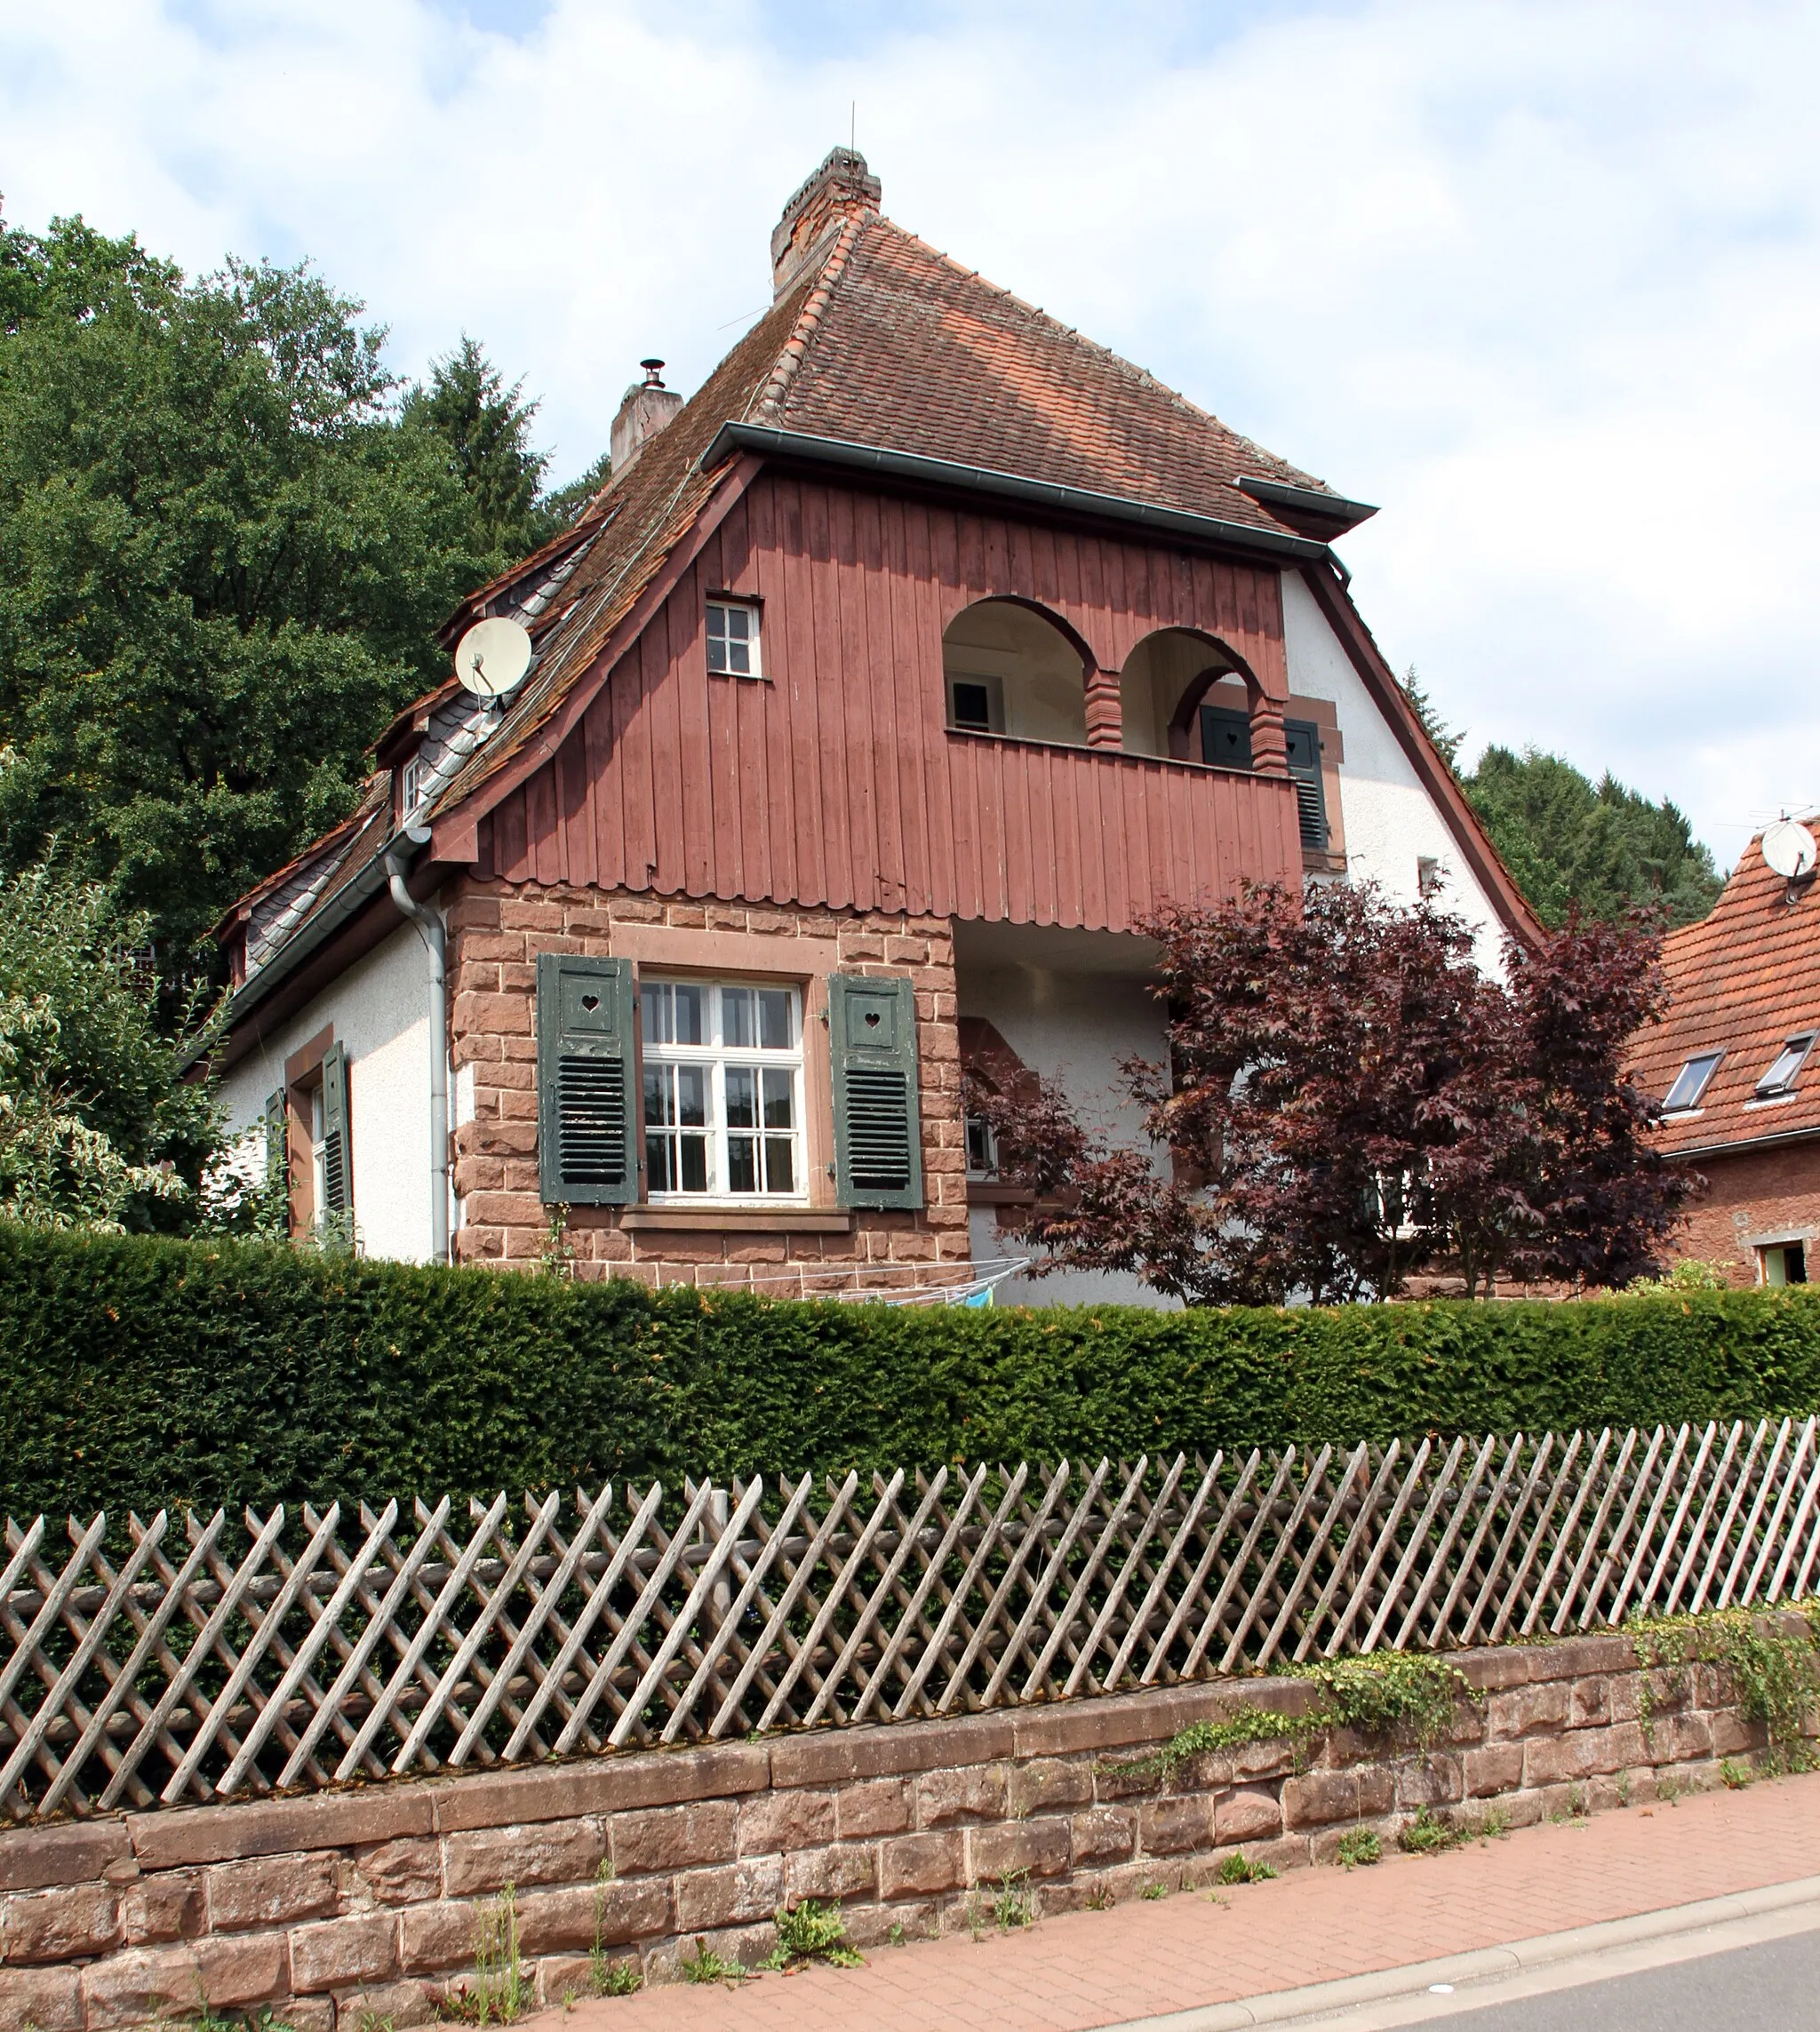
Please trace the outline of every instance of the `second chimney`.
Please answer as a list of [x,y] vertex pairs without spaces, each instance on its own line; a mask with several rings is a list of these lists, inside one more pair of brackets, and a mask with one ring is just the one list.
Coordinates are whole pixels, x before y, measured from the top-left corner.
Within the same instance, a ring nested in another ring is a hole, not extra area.
[[661,380],[662,359],[650,358],[640,362],[646,379],[627,389],[611,426],[610,440],[611,473],[617,479],[637,458],[646,443],[672,420],[683,405],[681,394],[666,387]]

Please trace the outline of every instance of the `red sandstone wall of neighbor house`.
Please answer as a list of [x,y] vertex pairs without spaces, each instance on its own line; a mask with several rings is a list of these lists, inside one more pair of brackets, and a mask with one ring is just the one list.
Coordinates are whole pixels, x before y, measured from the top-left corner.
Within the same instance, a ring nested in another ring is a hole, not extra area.
[[[842,1266],[866,1264],[866,1289],[923,1280],[934,1266],[969,1263],[965,1160],[952,935],[947,922],[898,914],[725,907],[584,889],[463,881],[449,899],[451,1058],[459,1093],[464,1069],[472,1069],[474,1118],[454,1127],[455,1187],[465,1217],[453,1239],[457,1261],[528,1267],[548,1247],[547,1215],[539,1193],[535,992],[537,955],[544,951],[631,958],[635,964],[790,980],[803,988],[809,1207],[803,1215],[727,1210],[683,1215],[705,1227],[640,1225],[666,1218],[647,1208],[575,1207],[568,1222],[577,1274],[589,1279],[634,1271],[667,1281],[746,1283],[781,1296],[854,1283]],[[829,972],[907,976],[915,990],[925,1207],[917,1212],[842,1212],[833,1205],[831,1091],[823,1023]]]
[[[942,667],[943,629],[967,605],[994,594],[1040,601],[1074,627],[1105,670],[1116,672],[1137,642],[1160,626],[1196,626],[1222,640],[1249,665],[1270,699],[1288,696],[1277,571],[767,474],[732,508],[554,761],[498,806],[481,847],[504,881],[1120,930],[1161,903],[1230,896],[1242,877],[1298,880],[1302,858],[1289,781],[1122,754],[948,733]],[[766,682],[708,676],[703,604],[715,591],[762,600]]]
[[507,1884],[515,1885],[520,1945],[537,1995],[548,2004],[590,1990],[590,1950],[663,1981],[695,1938],[750,1964],[775,1945],[774,1911],[788,1899],[838,1900],[851,1940],[865,1948],[969,1927],[1007,1877],[1023,1877],[1035,1915],[1209,1883],[1235,1848],[1281,1869],[1331,1861],[1344,1834],[1361,1823],[1388,1837],[1421,1806],[1478,1825],[1496,1800],[1508,1825],[1635,1803],[1717,1782],[1717,1760],[1762,1741],[1740,1717],[1729,1677],[1705,1663],[1640,1674],[1630,1640],[1609,1635],[1457,1654],[1476,1700],[1460,1701],[1445,1740],[1426,1750],[1334,1732],[1192,1758],[1169,1785],[1121,1768],[1193,1722],[1227,1717],[1241,1701],[1297,1715],[1316,1697],[1305,1679],[1194,1685],[947,1720],[817,1731],[740,1743],[104,1819],[0,1833],[0,2028],[103,2032],[196,2012],[262,2009],[301,2032],[353,2032],[382,2018],[401,2028],[429,2021],[444,1990],[474,1977],[476,1938]]
[[[1791,1233],[1820,1238],[1820,1141],[1756,1151],[1702,1158],[1696,1161],[1708,1185],[1692,1208],[1677,1251],[1680,1256],[1710,1263],[1736,1286],[1750,1286],[1759,1281],[1758,1259],[1750,1237]],[[1816,1253],[1810,1243],[1808,1253],[1811,1276]]]

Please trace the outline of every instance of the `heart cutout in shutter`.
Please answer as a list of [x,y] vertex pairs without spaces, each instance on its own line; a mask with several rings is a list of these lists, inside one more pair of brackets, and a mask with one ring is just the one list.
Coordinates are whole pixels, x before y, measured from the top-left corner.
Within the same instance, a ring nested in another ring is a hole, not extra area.
[[584,1010],[591,1014],[599,1008],[599,997],[589,992],[581,998],[581,1005]]
[[876,1011],[870,1011],[866,1013],[864,1019],[866,1025],[869,1028],[876,1028],[881,1021],[881,1015]]

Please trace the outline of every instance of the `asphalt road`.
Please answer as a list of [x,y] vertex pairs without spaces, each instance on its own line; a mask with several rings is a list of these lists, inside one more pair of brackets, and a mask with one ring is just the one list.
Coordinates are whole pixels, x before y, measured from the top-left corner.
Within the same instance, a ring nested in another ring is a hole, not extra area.
[[1505,2003],[1428,2019],[1426,2024],[1469,2032],[1693,2032],[1693,2028],[1723,2028],[1723,2032],[1820,2032],[1820,1930]]

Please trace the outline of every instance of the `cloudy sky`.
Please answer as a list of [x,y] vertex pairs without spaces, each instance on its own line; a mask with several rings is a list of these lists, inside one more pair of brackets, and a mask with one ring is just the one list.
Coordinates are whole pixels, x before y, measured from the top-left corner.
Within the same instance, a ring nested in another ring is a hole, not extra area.
[[1469,743],[1536,744],[1681,803],[1724,865],[1767,815],[1820,801],[1820,6],[1741,0],[1334,0],[1330,4],[1005,0],[918,6],[857,0],[663,5],[634,0],[0,0],[0,193],[16,226],[72,211],[203,268],[230,252],[314,261],[390,328],[396,368],[413,374],[467,330],[537,395],[557,479],[589,462],[642,354],[664,355],[672,384],[690,389],[769,298],[767,237],[786,195],[852,124],[896,220],[1131,357],[1259,441],[1384,512],[1344,544],[1365,613],[1399,667],[1412,665]]

